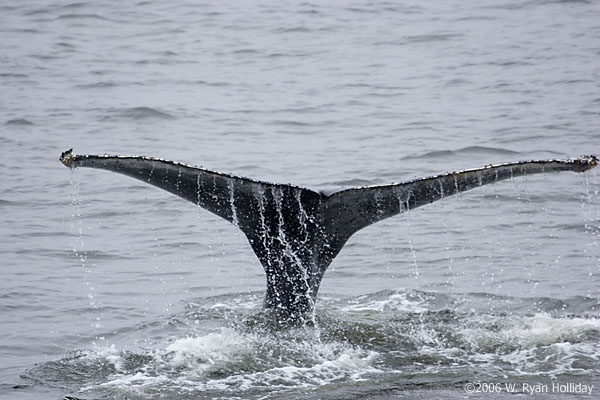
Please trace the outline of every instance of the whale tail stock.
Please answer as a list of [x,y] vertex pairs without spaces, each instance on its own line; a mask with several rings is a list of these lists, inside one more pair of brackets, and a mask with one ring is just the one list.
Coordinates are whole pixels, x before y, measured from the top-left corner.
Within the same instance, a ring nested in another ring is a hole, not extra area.
[[216,172],[171,161],[146,157],[99,155],[77,155],[68,150],[61,155],[60,160],[68,168],[85,167],[103,169],[127,175],[161,188],[198,205],[234,224],[243,231],[265,270],[267,281],[265,307],[274,313],[280,322],[304,321],[306,314],[313,311],[321,279],[326,269],[352,235],[359,230],[376,222],[449,196],[487,184],[519,176],[548,172],[568,171],[583,172],[598,165],[598,160],[594,155],[564,160],[540,160],[492,165],[481,168],[455,172],[394,184],[347,189],[328,195],[291,185],[273,184]]

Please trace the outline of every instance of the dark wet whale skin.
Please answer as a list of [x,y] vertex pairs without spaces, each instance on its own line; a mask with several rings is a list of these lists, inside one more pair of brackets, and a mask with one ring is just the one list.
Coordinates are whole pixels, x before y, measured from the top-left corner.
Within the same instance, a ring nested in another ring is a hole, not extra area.
[[91,167],[121,173],[159,187],[196,204],[231,222],[243,231],[265,270],[267,281],[265,308],[275,316],[277,322],[284,324],[311,321],[321,280],[326,270],[351,236],[359,230],[376,222],[449,196],[487,184],[519,176],[546,172],[571,171],[582,172],[597,166],[598,160],[593,156],[584,156],[576,159],[560,160],[537,160],[486,166],[482,168],[451,173],[395,184],[348,189],[328,195],[291,185],[273,184],[211,171],[171,161],[146,157],[99,155],[74,155],[70,149],[61,155],[60,160],[68,167]]

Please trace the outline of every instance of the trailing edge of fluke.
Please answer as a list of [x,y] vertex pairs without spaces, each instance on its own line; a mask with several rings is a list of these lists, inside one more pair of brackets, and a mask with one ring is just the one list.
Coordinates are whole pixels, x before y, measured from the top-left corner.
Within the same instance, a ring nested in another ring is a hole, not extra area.
[[359,230],[376,222],[449,196],[487,184],[524,175],[564,171],[583,172],[597,166],[598,160],[595,155],[563,160],[536,160],[485,166],[481,168],[443,174],[395,184],[372,186],[342,190],[328,195],[292,185],[268,183],[216,172],[172,161],[146,157],[105,155],[74,155],[71,148],[60,156],[60,161],[69,168],[87,167],[107,170],[130,176],[163,189],[198,205],[236,225],[243,231],[265,270],[267,282],[265,306],[280,323],[300,323],[312,318],[320,282],[327,268],[351,236]]

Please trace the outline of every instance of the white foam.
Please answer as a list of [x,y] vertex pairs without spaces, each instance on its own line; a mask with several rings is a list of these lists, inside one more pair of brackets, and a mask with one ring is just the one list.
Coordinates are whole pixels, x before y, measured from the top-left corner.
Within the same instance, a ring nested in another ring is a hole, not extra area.
[[579,341],[580,336],[591,331],[600,332],[600,320],[579,318],[554,318],[546,314],[537,314],[532,317],[515,317],[506,321],[506,325],[498,331],[492,331],[487,327],[461,330],[461,334],[471,343],[479,347],[503,345],[525,348],[542,345],[549,345],[565,341]]
[[116,348],[115,343],[107,347],[99,347],[92,353],[86,354],[86,357],[91,360],[103,359],[110,364],[113,365],[116,370],[119,371],[123,370],[123,360],[121,352]]
[[200,374],[209,368],[230,362],[239,357],[252,352],[252,341],[247,337],[237,333],[231,329],[224,329],[219,332],[215,332],[199,337],[189,337],[177,340],[166,347],[166,353],[171,356],[170,363],[173,367],[183,367],[196,373]]
[[[346,312],[359,312],[372,311],[379,312],[390,311],[415,312],[423,312],[427,310],[423,301],[410,298],[408,293],[402,292],[404,293],[397,293],[391,294],[388,298],[381,300],[376,300],[365,303],[359,303],[351,304],[340,309]],[[363,299],[365,297],[361,297],[359,300]]]
[[126,375],[120,376],[108,382],[101,384],[101,386],[128,387],[146,387],[151,385],[156,386],[161,383],[169,381],[169,378],[166,376],[150,376],[142,372],[138,372],[132,375]]
[[373,361],[378,357],[378,352],[350,349],[345,349],[340,352],[334,350],[335,345],[324,345],[320,349],[324,358],[310,366],[291,366],[276,367],[254,373],[233,375],[223,379],[208,381],[204,384],[200,384],[202,388],[224,390],[245,390],[260,387],[268,387],[272,389],[307,388],[324,385],[338,381],[345,381],[349,379],[355,381],[363,380],[366,374],[382,373],[382,371],[372,366]]
[[549,345],[543,350],[543,354],[539,354],[540,349],[520,349],[499,357],[502,362],[510,364],[514,371],[521,375],[538,375],[543,374],[554,376],[565,374],[584,374],[597,373],[598,369],[595,371],[585,368],[578,367],[583,359],[591,360],[594,365],[600,366],[600,344],[582,343],[570,343],[566,342]]
[[487,327],[464,329],[460,331],[465,341],[471,345],[475,354],[470,354],[468,358],[474,362],[495,365],[499,362],[510,365],[511,372],[521,375],[536,375],[543,374],[551,376],[567,373],[583,374],[592,373],[590,369],[578,367],[583,359],[589,359],[592,365],[600,365],[600,343],[592,343],[583,337],[600,332],[600,320],[580,318],[554,318],[546,314],[537,314],[531,317],[518,317],[508,318],[504,321],[505,325],[498,330],[491,330]]
[[[218,331],[201,336],[176,339],[161,350],[153,351],[154,360],[142,369],[129,373],[122,371],[112,376],[109,381],[100,386],[108,386],[129,392],[139,393],[159,387],[170,387],[175,390],[194,391],[212,390],[237,392],[255,388],[286,389],[314,387],[338,381],[361,381],[366,375],[383,372],[372,366],[379,354],[373,351],[362,350],[343,343],[322,343],[313,337],[307,340],[305,332],[288,332],[284,337],[243,333],[227,328]],[[118,353],[113,346],[101,355],[107,359],[113,359]],[[216,379],[214,372],[218,376],[231,370],[228,376]]]
[[228,299],[227,303],[222,302],[216,303],[206,308],[210,309],[215,309],[238,310],[251,310],[259,308],[263,299],[256,296],[252,296],[251,298],[242,298]]

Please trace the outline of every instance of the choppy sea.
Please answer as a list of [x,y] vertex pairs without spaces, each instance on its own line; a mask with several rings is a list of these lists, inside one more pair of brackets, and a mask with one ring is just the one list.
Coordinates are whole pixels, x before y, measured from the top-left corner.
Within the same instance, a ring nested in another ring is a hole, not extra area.
[[449,198],[374,225],[354,235],[326,273],[320,291],[315,325],[278,331],[264,322],[261,312],[265,286],[264,272],[241,231],[190,203],[126,177],[95,170],[68,170],[57,161],[61,151],[157,156],[256,179],[327,190],[393,182],[501,162],[600,154],[600,3],[594,0],[368,1],[291,2],[286,1],[204,2],[187,0],[90,2],[26,0],[0,3],[0,399],[280,399],[511,398],[537,388],[545,398],[591,398],[580,389],[594,385],[592,396],[600,393],[600,182],[597,172],[548,174],[510,180]]

